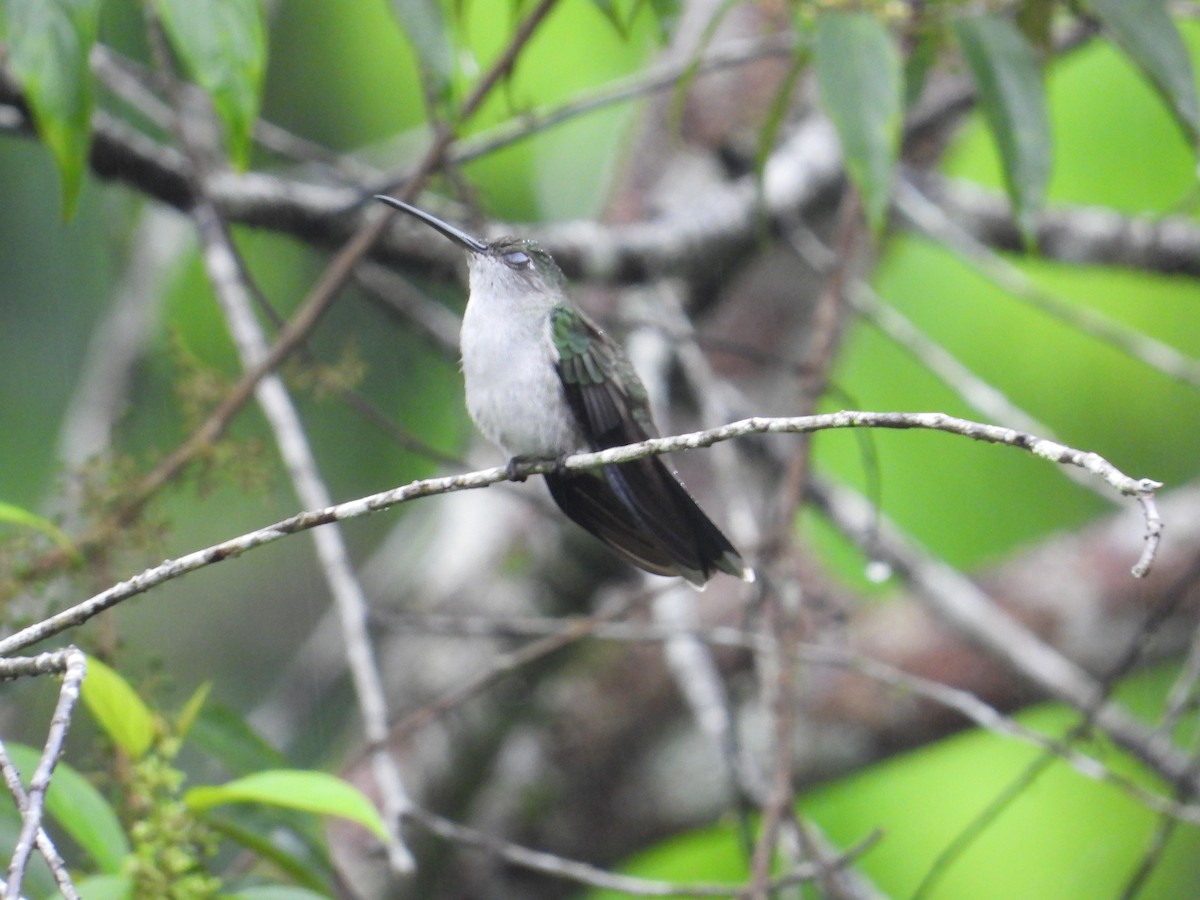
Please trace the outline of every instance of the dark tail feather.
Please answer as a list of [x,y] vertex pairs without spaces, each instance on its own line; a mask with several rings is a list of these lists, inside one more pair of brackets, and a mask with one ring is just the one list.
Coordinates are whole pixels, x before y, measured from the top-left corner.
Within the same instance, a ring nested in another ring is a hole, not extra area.
[[604,467],[605,477],[616,490],[620,484],[626,488],[622,493],[635,517],[649,533],[657,537],[677,563],[703,572],[702,580],[688,579],[700,585],[719,570],[747,581],[754,581],[754,573],[745,564],[737,550],[711,520],[660,457],[650,457],[623,465]]
[[547,473],[545,478],[552,497],[563,512],[576,523],[603,542],[632,565],[660,575],[675,575],[679,573],[670,556],[655,542],[646,535],[624,505],[603,479],[592,473],[570,474]]
[[701,588],[717,569],[751,582],[753,574],[730,543],[660,459],[652,458],[603,467],[603,478],[593,473],[570,474],[552,473],[545,476],[552,496],[565,514],[634,565],[659,575],[678,575]]

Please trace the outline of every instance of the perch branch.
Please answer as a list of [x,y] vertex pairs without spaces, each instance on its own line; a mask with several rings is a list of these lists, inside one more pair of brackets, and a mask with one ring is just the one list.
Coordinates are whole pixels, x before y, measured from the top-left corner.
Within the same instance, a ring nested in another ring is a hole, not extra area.
[[[1148,478],[1137,479],[1125,474],[1098,454],[1078,450],[1019,431],[934,413],[844,411],[810,416],[772,418],[754,417],[711,429],[614,448],[595,453],[578,453],[561,462],[567,469],[579,471],[670,452],[705,447],[726,440],[758,434],[806,433],[835,428],[867,427],[942,431],[988,442],[1021,448],[1049,461],[1077,466],[1102,479],[1121,494],[1137,497],[1148,512],[1146,545],[1133,574],[1145,575],[1153,559],[1162,527],[1153,499],[1161,484]],[[84,622],[120,602],[180,576],[320,525],[355,518],[423,497],[482,487],[508,480],[508,469],[502,466],[462,474],[419,480],[396,488],[321,509],[302,512],[265,527],[156,565],[73,606],[0,640],[0,657],[6,656]],[[544,461],[521,467],[524,475],[543,474],[555,470],[556,462]]]

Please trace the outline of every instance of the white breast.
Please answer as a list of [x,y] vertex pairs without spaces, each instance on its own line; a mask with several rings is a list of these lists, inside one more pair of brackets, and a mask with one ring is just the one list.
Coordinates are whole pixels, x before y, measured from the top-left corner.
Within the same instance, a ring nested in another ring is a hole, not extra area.
[[[553,363],[556,358],[549,332],[549,316],[552,303],[508,302],[502,295],[481,293],[473,277],[471,296],[463,320],[461,335],[462,360],[468,411],[480,431],[509,455],[550,458],[585,448]],[[487,308],[479,301],[488,296]]]

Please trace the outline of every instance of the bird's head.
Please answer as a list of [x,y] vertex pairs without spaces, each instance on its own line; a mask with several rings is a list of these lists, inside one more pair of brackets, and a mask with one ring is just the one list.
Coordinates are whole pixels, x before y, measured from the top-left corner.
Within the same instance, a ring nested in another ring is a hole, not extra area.
[[467,250],[472,295],[481,290],[490,296],[534,299],[538,297],[556,298],[562,295],[565,282],[563,274],[552,258],[537,242],[510,236],[501,237],[489,242],[482,241],[429,213],[402,201],[379,194],[377,199],[420,220]]

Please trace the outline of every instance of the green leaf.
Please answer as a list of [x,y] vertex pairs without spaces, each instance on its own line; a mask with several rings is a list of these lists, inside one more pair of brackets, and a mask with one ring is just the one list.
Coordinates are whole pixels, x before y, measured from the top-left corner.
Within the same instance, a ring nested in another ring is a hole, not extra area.
[[175,733],[181,738],[187,736],[204,706],[212,687],[211,682],[204,682],[196,689],[180,711],[175,724]]
[[1043,59],[1048,57],[1053,48],[1053,29],[1056,0],[1023,0],[1016,12],[1015,23],[1025,37]]
[[230,156],[237,168],[248,166],[253,126],[259,112],[266,61],[266,33],[261,0],[152,0],[171,43],[193,79],[209,94],[226,130]]
[[[106,800],[86,778],[66,763],[60,761],[56,766],[46,798],[46,810],[49,816],[86,852],[102,873],[116,875],[132,850],[115,812]],[[9,743],[5,747],[14,763],[27,779],[35,771],[41,752],[28,746]]]
[[328,895],[293,886],[270,885],[247,888],[230,895],[224,895],[227,900],[328,900]]
[[1197,99],[1194,74],[1186,47],[1169,13],[1167,0],[1087,0],[1087,4],[1101,21],[1116,42],[1166,99],[1179,123],[1193,144],[1200,140],[1200,104]]
[[396,18],[408,38],[412,48],[417,57],[420,71],[427,95],[440,108],[449,102],[454,70],[454,53],[449,31],[444,20],[441,4],[436,0],[392,0],[391,7]]
[[191,743],[211,755],[232,775],[246,775],[266,769],[283,768],[286,764],[286,758],[251,728],[239,714],[222,706],[206,706],[201,711],[190,732]]
[[[687,67],[675,83],[666,131],[677,131],[681,126],[687,100],[700,69],[703,58],[725,19],[737,3],[737,0],[721,0],[720,4],[710,14],[698,40],[693,42],[692,52]],[[660,17],[658,24],[660,31],[660,40],[664,45],[669,39],[669,34],[662,33],[663,21]],[[641,0],[635,13],[640,9]]]
[[614,0],[592,0],[592,4],[609,22],[620,36],[624,39],[627,35],[627,28],[621,17],[620,12]]
[[[274,823],[258,827],[247,827],[229,818],[209,814],[205,820],[206,824],[226,838],[254,854],[260,862],[270,865],[299,885],[306,885],[315,890],[321,890],[327,887],[327,883],[311,860],[290,852],[285,847],[294,848],[293,839],[303,839],[302,835],[287,828],[280,839],[280,828]],[[300,816],[299,812],[272,810],[274,816]]]
[[1036,55],[1019,30],[1006,20],[990,14],[957,21],[955,32],[977,87],[979,103],[999,149],[1007,188],[1017,224],[1027,242],[1033,244],[1038,216],[1044,203],[1051,167],[1052,144],[1044,87]]
[[775,147],[776,139],[789,109],[795,86],[808,61],[808,51],[798,46],[796,51],[792,56],[787,73],[781,81],[759,131],[755,157],[755,173],[761,190],[763,174],[771,152]]
[[382,839],[387,835],[380,814],[362,792],[348,783],[327,773],[302,770],[269,770],[250,775],[222,785],[194,787],[184,794],[184,802],[194,811],[202,811],[224,804],[244,802],[259,803],[350,819],[362,825]]
[[874,16],[866,13],[829,12],[820,15],[817,21],[815,47],[815,65],[823,103],[837,130],[850,177],[861,194],[869,223],[877,233],[882,227],[888,212],[894,167],[898,151],[903,109],[903,76],[900,57],[889,32]]
[[157,730],[155,717],[127,681],[119,673],[90,655],[87,661],[87,673],[82,686],[82,697],[93,717],[110,738],[133,759],[139,759],[149,750]]
[[674,32],[682,13],[682,0],[649,0],[649,6],[655,18],[660,42],[664,45],[669,42]]
[[77,203],[90,143],[90,123],[93,106],[92,81],[88,60],[90,51],[96,40],[100,0],[3,0],[6,34],[8,66],[26,95],[38,133],[54,157],[61,181],[64,215],[71,216]]
[[88,878],[75,882],[75,886],[82,900],[131,900],[133,887],[128,878],[110,875],[103,875]]
[[937,64],[939,56],[943,48],[942,31],[926,28],[913,35],[911,48],[904,62],[904,103],[906,109],[911,109],[919,101],[929,75]]
[[63,549],[71,554],[73,560],[77,563],[82,562],[82,558],[69,538],[51,522],[36,514],[15,505],[0,501],[0,521],[40,531],[47,536]]

